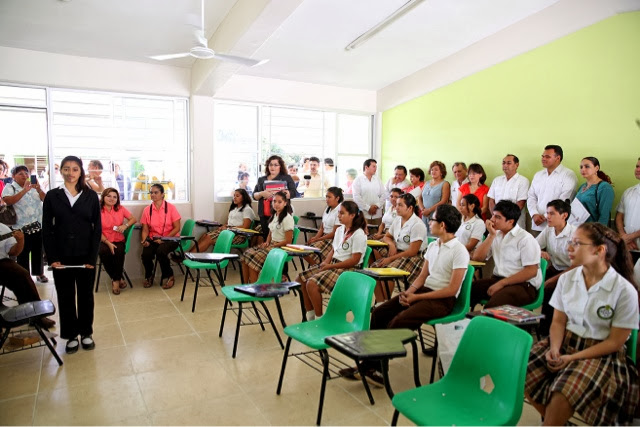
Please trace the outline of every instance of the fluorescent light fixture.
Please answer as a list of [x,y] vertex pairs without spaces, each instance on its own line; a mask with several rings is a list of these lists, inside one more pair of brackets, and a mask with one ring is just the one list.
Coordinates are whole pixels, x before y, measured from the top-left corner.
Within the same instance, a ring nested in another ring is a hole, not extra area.
[[347,51],[353,50],[371,38],[387,26],[392,23],[424,0],[408,0],[408,1],[386,18],[348,44],[344,49]]

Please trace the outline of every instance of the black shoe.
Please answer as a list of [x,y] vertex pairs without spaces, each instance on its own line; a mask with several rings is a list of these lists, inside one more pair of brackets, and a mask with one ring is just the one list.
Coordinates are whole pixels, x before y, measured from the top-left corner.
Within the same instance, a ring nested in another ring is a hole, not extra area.
[[95,343],[92,338],[91,336],[83,336],[81,340],[82,348],[85,350],[93,350],[95,347]]
[[79,347],[79,342],[77,337],[76,337],[67,341],[67,343],[65,347],[65,352],[68,354],[72,354],[77,352]]
[[355,367],[348,367],[350,368],[346,368],[339,370],[339,375],[344,378],[349,380],[353,380],[356,381],[360,379],[356,377],[357,372],[358,374],[358,369]]
[[171,260],[175,262],[176,263],[181,264],[184,259],[184,258],[181,254],[177,253],[171,253],[169,256]]

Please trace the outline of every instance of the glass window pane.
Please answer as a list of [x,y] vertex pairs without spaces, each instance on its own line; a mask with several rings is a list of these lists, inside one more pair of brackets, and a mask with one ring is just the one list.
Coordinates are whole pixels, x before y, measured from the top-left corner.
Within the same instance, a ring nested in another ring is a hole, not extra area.
[[46,110],[13,108],[0,108],[0,139],[3,143],[0,152],[0,157],[12,168],[17,165],[26,165],[32,174],[37,175],[40,183],[48,182],[45,171],[47,167],[47,131]]
[[363,165],[364,161],[371,157],[368,154],[364,156],[338,156],[338,165],[336,169],[336,177],[338,182],[338,186],[343,189],[345,194],[352,194],[351,186],[354,179],[362,173]]
[[0,85],[0,104],[31,107],[37,107],[46,108],[46,90],[43,88],[36,88],[12,86],[6,86]]
[[337,120],[338,148],[340,154],[358,154],[370,152],[371,148],[371,116],[359,115],[338,114]]

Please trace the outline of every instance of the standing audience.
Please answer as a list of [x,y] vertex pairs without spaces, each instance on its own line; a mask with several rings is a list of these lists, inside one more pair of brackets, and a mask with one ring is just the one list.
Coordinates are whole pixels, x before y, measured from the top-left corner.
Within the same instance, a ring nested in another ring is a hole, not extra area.
[[610,217],[613,201],[615,196],[610,177],[600,169],[600,164],[598,159],[594,157],[584,157],[580,164],[580,172],[586,181],[578,189],[576,197],[589,213],[589,217],[585,222],[598,222],[606,226],[609,226]]
[[[528,196],[529,184],[529,180],[517,172],[519,165],[519,158],[512,154],[507,154],[502,162],[502,168],[504,175],[496,177],[492,182],[488,195],[489,205],[489,210],[492,211],[495,204],[502,200],[508,200],[517,204],[521,211],[524,209]],[[526,229],[526,215],[522,213],[517,223],[521,228]]]
[[414,198],[419,197],[422,193],[423,188],[425,184],[425,175],[424,171],[420,168],[412,168],[409,172],[411,186],[404,188],[405,193],[413,194]]
[[477,163],[473,163],[469,165],[468,172],[468,176],[469,182],[460,186],[458,193],[458,198],[456,206],[460,211],[460,202],[463,196],[467,194],[475,194],[479,201],[483,219],[486,220],[489,216],[489,208],[488,195],[490,188],[485,184],[486,178],[486,174],[483,167]]
[[297,190],[300,193],[304,193],[303,198],[318,198],[322,196],[323,190],[330,187],[330,183],[328,179],[322,176],[319,169],[320,161],[318,157],[313,156],[309,158],[309,174],[304,176],[302,180],[300,180]]
[[431,216],[438,206],[448,203],[450,196],[450,184],[444,180],[447,173],[446,166],[441,161],[435,161],[431,163],[429,171],[432,179],[427,183],[423,187],[422,193],[416,198],[418,204],[421,217],[427,228],[427,233],[430,234],[430,230],[429,226]]
[[[266,174],[259,178],[253,192],[253,198],[258,201],[258,216],[260,220],[260,229],[265,239],[269,231],[269,222],[272,210],[271,205],[275,195],[279,190],[268,189],[265,185],[265,181],[284,181],[285,187],[283,191],[288,199],[297,197],[296,186],[293,180],[287,171],[284,161],[280,156],[271,155],[265,163],[265,168]],[[309,164],[309,160],[305,158],[307,166]]]
[[352,187],[353,191],[353,198],[361,211],[365,214],[365,218],[369,224],[379,225],[381,223],[382,213],[386,196],[384,186],[376,174],[377,170],[377,163],[375,159],[367,159],[363,165],[363,174],[357,177],[354,182]]
[[455,162],[452,167],[452,171],[454,178],[451,184],[451,193],[450,202],[452,205],[456,205],[458,198],[458,191],[460,186],[469,182],[467,175],[468,170],[466,164],[463,162]]
[[[640,247],[640,183],[625,190],[617,208],[616,221],[616,228],[631,250],[638,251]],[[635,178],[640,181],[640,159],[639,157],[635,167]]]

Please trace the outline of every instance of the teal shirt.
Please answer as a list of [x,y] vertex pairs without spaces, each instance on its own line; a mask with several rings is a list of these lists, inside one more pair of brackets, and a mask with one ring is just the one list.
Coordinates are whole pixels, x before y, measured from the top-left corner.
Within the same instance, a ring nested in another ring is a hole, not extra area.
[[[585,207],[590,214],[590,216],[586,222],[598,222],[606,226],[609,224],[611,210],[614,199],[614,191],[611,185],[605,181],[601,181],[600,183],[592,186],[584,191],[587,184],[583,183],[578,189],[576,197]],[[596,188],[597,190],[597,207],[596,204]]]

